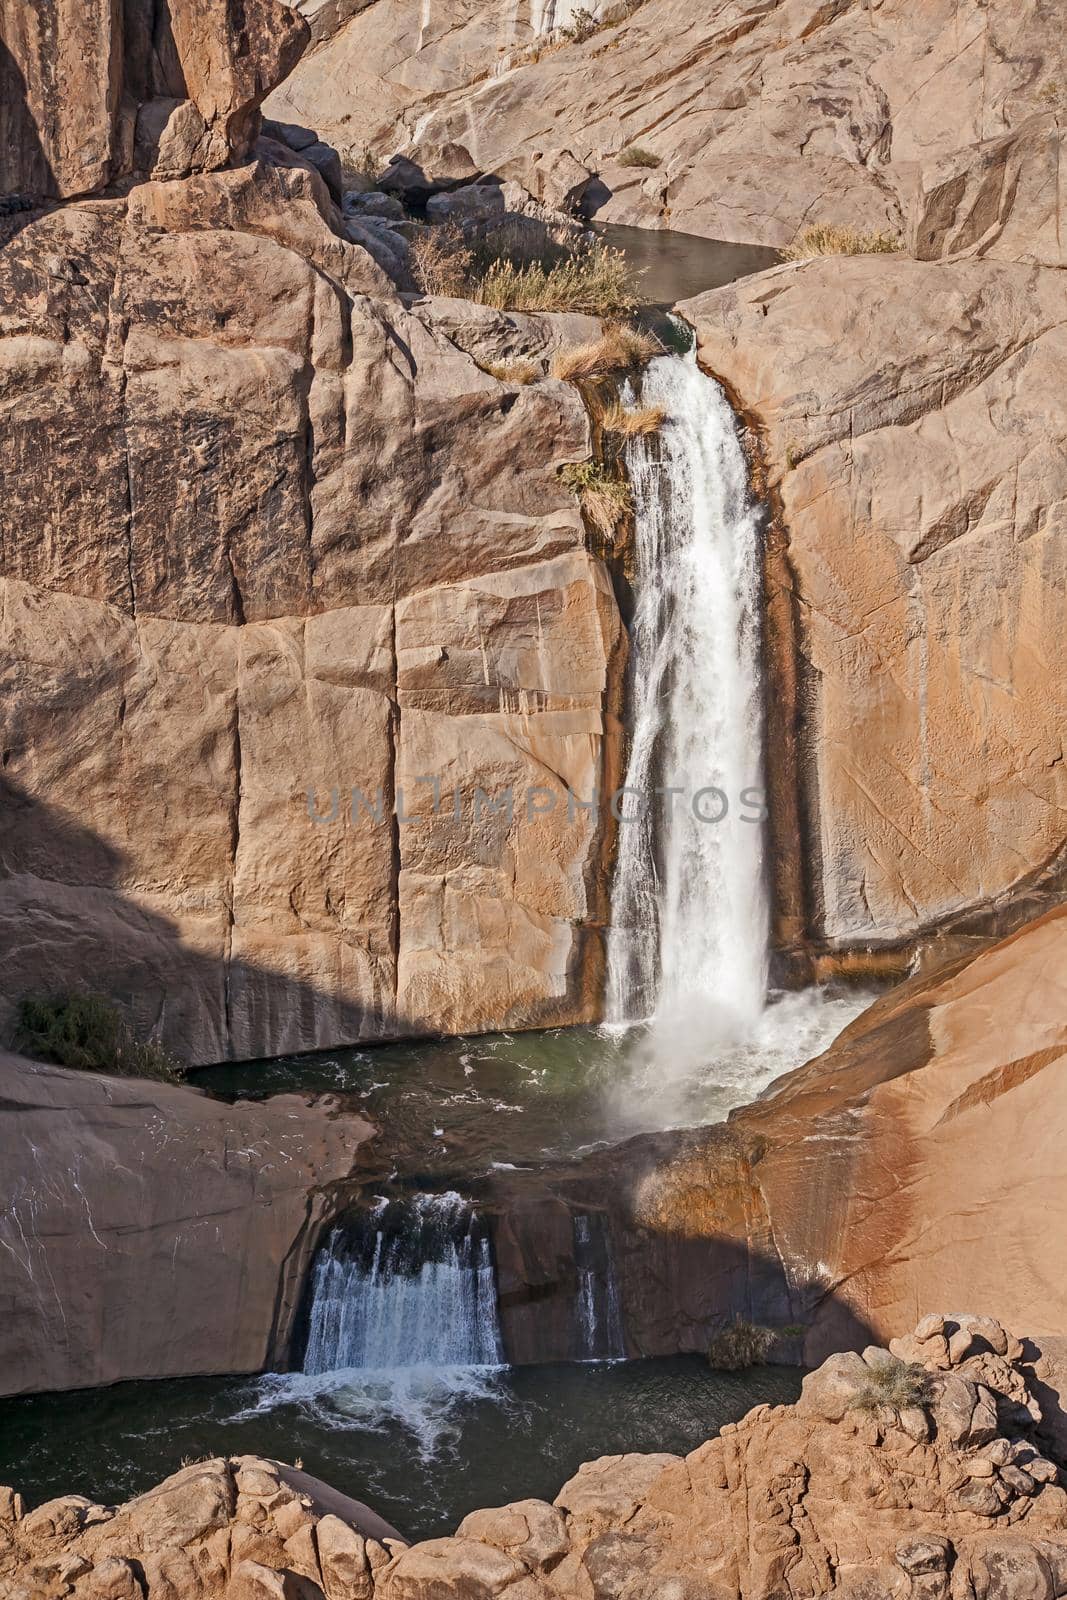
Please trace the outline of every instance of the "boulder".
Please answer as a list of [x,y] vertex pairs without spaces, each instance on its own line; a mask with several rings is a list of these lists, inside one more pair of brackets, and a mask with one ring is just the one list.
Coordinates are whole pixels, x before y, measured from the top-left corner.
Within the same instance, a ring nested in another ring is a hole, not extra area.
[[259,129],[259,103],[296,63],[310,37],[305,23],[280,0],[246,0],[238,16],[221,0],[186,0],[172,10],[155,0],[135,0],[121,8],[99,0],[52,0],[29,11],[16,0],[4,0],[0,8],[0,35],[6,43],[0,61],[0,190],[44,198],[85,196],[142,169],[167,177],[216,168],[248,156]]
[[435,223],[482,224],[503,218],[506,209],[504,196],[500,186],[495,184],[474,184],[464,186],[442,193],[432,195],[426,203],[426,214]]

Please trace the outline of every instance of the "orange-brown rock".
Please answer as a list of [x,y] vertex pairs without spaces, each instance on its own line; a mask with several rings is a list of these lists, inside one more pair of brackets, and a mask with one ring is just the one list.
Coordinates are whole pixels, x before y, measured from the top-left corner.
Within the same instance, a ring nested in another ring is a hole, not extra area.
[[171,6],[162,0],[51,0],[38,6],[7,0],[0,4],[0,195],[26,200],[86,196],[136,172],[169,176],[221,167],[248,154],[258,132],[260,102],[296,63],[309,38],[308,26],[280,0],[258,0],[237,7],[220,0],[185,0]]
[[[1067,1328],[1067,1292],[1057,1267],[1067,1232],[1067,1193],[1060,1152],[1067,1133],[1067,909],[1061,906],[984,951],[902,985],[863,1013],[825,1054],[780,1081],[771,1092],[718,1127],[637,1139],[606,1163],[593,1157],[572,1192],[591,1197],[598,1173],[603,1199],[613,1212],[623,1314],[633,1350],[644,1354],[705,1347],[709,1332],[738,1316],[774,1327],[799,1329],[805,1360],[903,1335],[918,1316],[945,1304],[980,1304],[1007,1325],[1022,1318],[1035,1335],[1062,1336]],[[619,1195],[620,1159],[629,1176]]]
[[497,381],[467,352],[548,354],[576,321],[463,312],[460,302],[402,304],[376,260],[349,239],[317,173],[261,160],[232,171],[140,185],[127,199],[72,204],[25,226],[0,256],[6,320],[0,360],[0,429],[9,475],[0,511],[5,717],[0,921],[14,952],[4,971],[5,1023],[19,994],[84,983],[129,1003],[135,1022],[193,1062],[264,1055],[401,1032],[569,1022],[595,1015],[606,904],[603,808],[579,809],[616,768],[624,636],[604,565],[589,552],[576,502],[555,469],[589,453],[588,420],[575,390],[551,378],[522,387]]
[[3,1176],[0,1240],[0,1393],[76,1388],[140,1377],[261,1370],[285,1342],[317,1237],[332,1205],[328,1188],[356,1170],[374,1128],[329,1100],[310,1103],[296,1095],[230,1106],[185,1086],[72,1071],[0,1053],[0,1170]]
[[[806,868],[806,933],[835,950],[892,943],[994,898],[1047,865],[1067,839],[1067,774],[1062,760],[1067,688],[1062,642],[1067,625],[1067,426],[1058,379],[1067,350],[1067,286],[1063,273],[992,261],[932,265],[890,255],[787,265],[687,303],[704,365],[724,382],[757,434],[785,553],[773,581],[796,631],[779,635],[772,673],[783,685],[797,671],[796,699],[774,728],[796,730],[795,772],[801,831],[786,847]],[[772,767],[782,765],[785,735],[780,730],[768,750]]]
[[279,1463],[247,1457],[200,1462],[115,1510],[70,1495],[26,1512],[18,1494],[0,1489],[0,1597],[11,1600],[251,1600],[251,1596],[323,1600],[722,1600],[864,1596],[868,1600],[947,1600],[975,1595],[997,1600],[1054,1600],[1067,1592],[1067,1497],[1057,1465],[1033,1442],[1039,1410],[1021,1343],[989,1316],[926,1317],[910,1339],[906,1362],[879,1346],[849,1358],[833,1357],[808,1377],[796,1406],[759,1406],[686,1457],[633,1454],[587,1462],[550,1505],[532,1499],[469,1515],[454,1536],[407,1546],[371,1512]]

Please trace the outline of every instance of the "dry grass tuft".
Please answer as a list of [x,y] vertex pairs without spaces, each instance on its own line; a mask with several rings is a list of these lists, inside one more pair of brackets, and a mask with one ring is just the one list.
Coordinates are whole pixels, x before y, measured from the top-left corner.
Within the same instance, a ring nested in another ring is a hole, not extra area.
[[473,252],[467,247],[461,230],[453,224],[444,224],[416,235],[410,246],[410,256],[413,276],[423,294],[453,297],[467,297],[469,276],[473,260]]
[[536,311],[574,311],[601,314],[631,309],[637,302],[630,269],[622,252],[598,243],[580,248],[551,263],[536,261],[522,264],[506,258],[495,261],[470,286],[470,297],[479,303],[503,310]]
[[650,435],[659,431],[666,417],[665,408],[653,406],[627,410],[617,399],[604,411],[599,420],[602,431],[618,438],[629,438]]
[[631,310],[638,302],[631,271],[624,254],[601,243],[574,242],[546,231],[544,238],[533,245],[528,231],[506,225],[471,247],[455,224],[441,224],[421,232],[411,244],[412,275],[424,294],[460,297],[500,310],[560,312],[575,311],[603,316]]
[[483,370],[500,382],[518,385],[527,385],[538,381],[543,375],[540,366],[534,362],[521,359],[508,361],[483,363]]
[[849,227],[822,224],[809,227],[788,247],[780,252],[782,261],[799,261],[821,256],[833,256],[895,253],[901,249],[900,241],[885,233],[864,233]]
[[605,537],[610,537],[618,523],[633,508],[629,482],[612,476],[602,462],[586,461],[567,465],[560,469],[560,478],[577,496],[583,512],[590,524]]
[[929,1397],[929,1375],[920,1364],[891,1359],[871,1369],[870,1376],[850,1401],[850,1408],[868,1413],[875,1413],[884,1408],[898,1412],[922,1405]]
[[551,362],[552,376],[573,382],[627,370],[644,363],[663,352],[658,340],[651,335],[622,325],[607,328],[598,340],[562,348]]
[[737,1370],[765,1363],[777,1337],[773,1330],[739,1319],[731,1325],[721,1330],[712,1337],[707,1354],[709,1365],[720,1370]]
[[621,150],[616,157],[617,162],[620,166],[634,168],[656,168],[660,166],[662,157],[646,148],[636,145],[630,145]]

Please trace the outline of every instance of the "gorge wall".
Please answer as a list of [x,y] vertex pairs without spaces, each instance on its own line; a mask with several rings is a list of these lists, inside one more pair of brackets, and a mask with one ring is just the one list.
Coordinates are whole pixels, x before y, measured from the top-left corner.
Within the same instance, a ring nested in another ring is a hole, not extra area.
[[[960,251],[1059,265],[1064,263],[1062,125],[1067,99],[1062,19],[1053,0],[833,0],[714,0],[696,9],[685,0],[634,0],[585,8],[577,30],[514,53],[523,8],[497,3],[472,10],[466,0],[440,0],[419,9],[409,0],[378,0],[310,51],[269,102],[270,114],[308,123],[343,146],[370,144],[379,162],[401,152],[441,182],[494,172],[555,203],[570,193],[601,220],[675,229],[711,238],[786,246],[808,222],[842,225],[906,236],[914,253],[931,259]],[[633,144],[659,159],[653,168],[618,159]]]
[[[0,922],[13,953],[3,982],[7,1008],[24,991],[83,983],[129,1002],[135,1020],[192,1062],[254,1056],[400,1032],[576,1021],[595,1014],[606,906],[603,828],[595,808],[567,814],[566,789],[586,800],[614,768],[624,641],[610,581],[588,548],[576,504],[554,469],[589,452],[587,417],[574,390],[552,379],[526,387],[498,383],[459,344],[541,356],[584,322],[471,315],[438,328],[433,303],[403,304],[382,269],[352,241],[314,171],[256,160],[227,172],[139,184],[123,197],[83,200],[30,217],[0,256],[5,311],[0,411],[6,469],[0,516],[3,569],[4,815]],[[526,790],[549,785],[560,805],[526,820]],[[509,785],[515,814],[491,808]]]

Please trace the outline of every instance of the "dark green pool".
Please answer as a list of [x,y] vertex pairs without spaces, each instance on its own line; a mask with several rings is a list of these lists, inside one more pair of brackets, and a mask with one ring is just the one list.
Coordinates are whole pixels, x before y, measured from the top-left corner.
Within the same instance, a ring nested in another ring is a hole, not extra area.
[[626,1363],[381,1374],[362,1372],[311,1378],[302,1374],[254,1379],[194,1379],[121,1384],[110,1389],[0,1401],[0,1483],[14,1484],[32,1504],[71,1491],[112,1504],[148,1488],[188,1459],[211,1454],[256,1453],[291,1461],[374,1507],[411,1539],[448,1533],[469,1510],[531,1496],[551,1499],[583,1459],[632,1451],[689,1451],[761,1401],[788,1403],[799,1394],[800,1374],[792,1369],[763,1367],[740,1373],[714,1372],[696,1356]]

